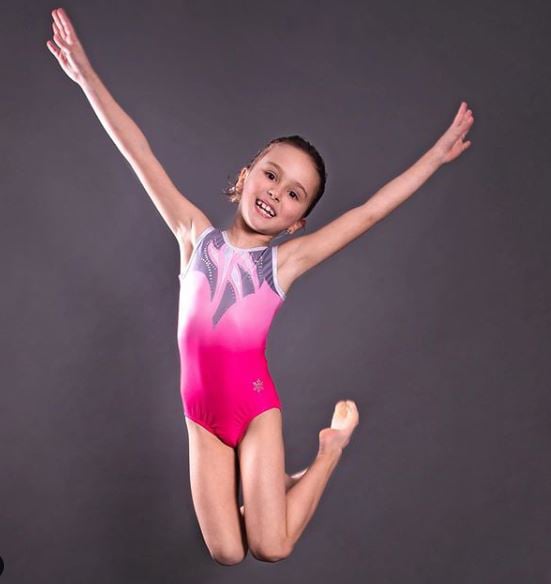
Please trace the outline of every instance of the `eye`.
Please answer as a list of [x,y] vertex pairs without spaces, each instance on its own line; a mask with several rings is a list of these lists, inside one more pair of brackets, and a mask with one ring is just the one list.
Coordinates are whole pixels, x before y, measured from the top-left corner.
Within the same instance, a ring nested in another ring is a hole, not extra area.
[[[274,180],[273,179],[269,177],[274,177],[275,179],[275,174],[272,172],[268,171],[264,171],[264,174],[270,178],[270,180]],[[298,194],[296,192],[292,191],[291,190],[290,194],[292,197],[298,200],[299,198]]]

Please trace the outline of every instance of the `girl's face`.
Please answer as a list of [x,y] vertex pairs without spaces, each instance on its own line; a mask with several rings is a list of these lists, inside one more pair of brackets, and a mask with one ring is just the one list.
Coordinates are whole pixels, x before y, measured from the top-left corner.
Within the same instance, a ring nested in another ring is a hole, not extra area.
[[[250,227],[259,232],[274,235],[290,227],[294,230],[303,226],[306,220],[302,218],[313,198],[319,185],[318,173],[309,155],[301,150],[289,144],[276,143],[257,161],[251,169],[243,169],[240,178],[240,182],[243,178],[240,202],[241,214]],[[271,208],[270,216],[264,213],[258,204],[261,200]]]

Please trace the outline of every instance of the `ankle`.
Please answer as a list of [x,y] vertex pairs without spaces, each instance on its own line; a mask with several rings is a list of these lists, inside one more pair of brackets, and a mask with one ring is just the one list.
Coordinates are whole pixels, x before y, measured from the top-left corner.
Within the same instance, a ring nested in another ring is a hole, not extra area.
[[317,458],[338,461],[342,455],[343,448],[335,446],[331,446],[329,447],[320,445],[317,456]]

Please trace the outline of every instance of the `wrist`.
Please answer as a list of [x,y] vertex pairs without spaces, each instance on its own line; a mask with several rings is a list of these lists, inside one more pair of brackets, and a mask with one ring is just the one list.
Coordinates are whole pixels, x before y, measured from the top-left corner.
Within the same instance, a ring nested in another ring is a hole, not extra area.
[[98,78],[97,74],[91,66],[82,69],[79,78],[79,85],[84,89],[91,87],[95,82]]
[[443,165],[445,162],[445,153],[443,149],[436,143],[427,153],[428,158],[432,163],[436,169]]

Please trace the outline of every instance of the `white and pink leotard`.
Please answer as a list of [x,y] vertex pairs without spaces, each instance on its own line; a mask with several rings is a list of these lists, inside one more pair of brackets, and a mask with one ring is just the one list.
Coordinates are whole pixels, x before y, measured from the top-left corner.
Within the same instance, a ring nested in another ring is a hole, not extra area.
[[211,225],[200,234],[186,269],[179,275],[180,283],[178,330],[177,334],[181,368],[180,372],[181,394],[185,415],[208,430],[229,446],[236,447],[250,422],[255,416],[270,408],[281,408],[281,404],[269,371],[265,353],[267,339],[272,320],[285,299],[285,294],[277,282],[277,245],[248,248],[238,248],[230,243],[226,233]]

